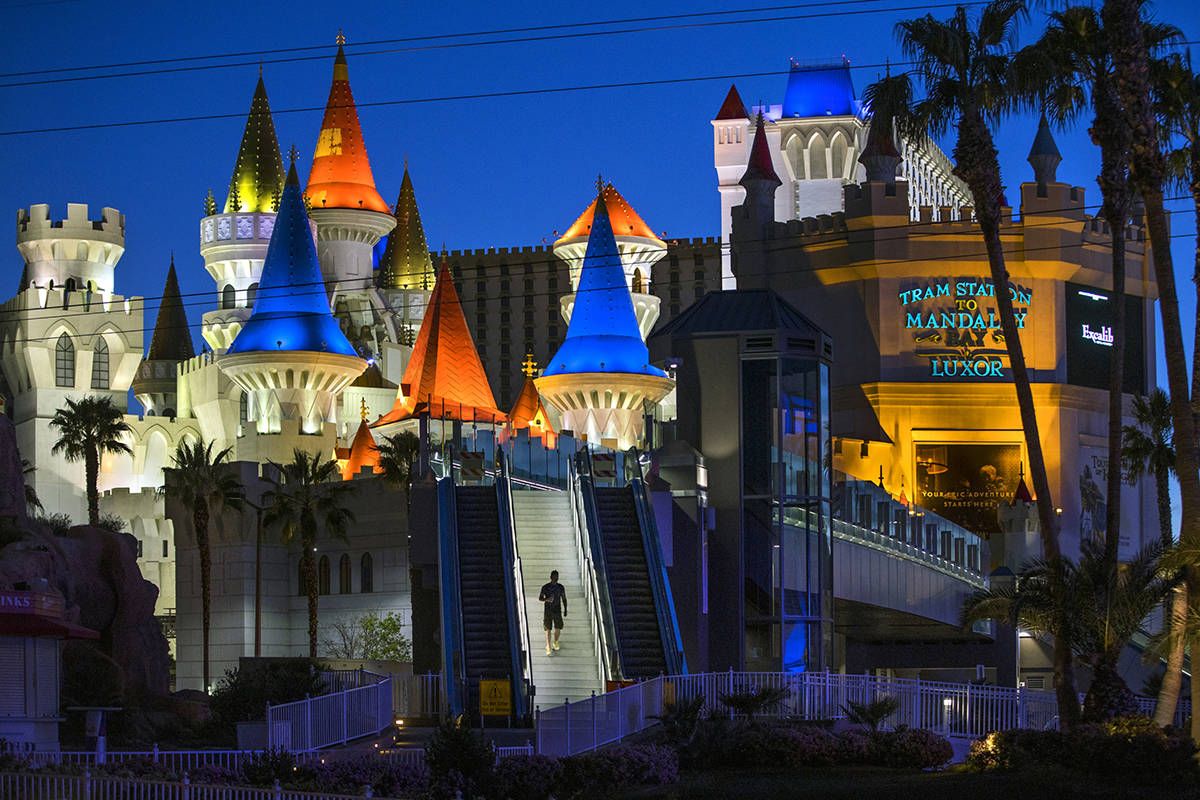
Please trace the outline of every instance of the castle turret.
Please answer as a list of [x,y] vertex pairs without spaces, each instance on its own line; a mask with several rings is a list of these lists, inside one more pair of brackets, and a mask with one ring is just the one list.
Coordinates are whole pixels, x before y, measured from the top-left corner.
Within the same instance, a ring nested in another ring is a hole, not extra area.
[[[624,282],[631,295],[641,339],[645,339],[659,317],[660,299],[651,293],[652,266],[666,254],[666,244],[654,234],[650,228],[609,182],[604,188],[602,193],[624,275]],[[568,264],[572,289],[577,292],[597,201],[593,201],[554,245],[554,254]],[[576,296],[573,292],[560,298],[560,311],[565,321],[570,322]]]
[[259,434],[279,433],[283,420],[297,420],[300,433],[320,433],[325,422],[336,422],[336,396],[368,366],[365,360],[359,357],[331,314],[293,160],[289,170],[264,265],[257,298],[252,315],[218,363],[223,372],[253,398],[248,414]]
[[348,76],[348,67],[343,48],[344,38],[339,34],[331,87],[307,185],[307,192],[312,218],[317,224],[320,265],[331,301],[340,295],[364,291],[374,286],[373,247],[396,226],[396,219],[376,189]]
[[747,159],[750,140],[749,132],[751,117],[735,85],[732,84],[720,108],[712,121],[714,146],[714,164],[717,172],[720,201],[720,221],[722,233],[722,249],[723,289],[736,289],[736,283],[731,273],[729,247],[730,217],[732,210],[743,202],[745,194],[738,181],[743,173]]
[[213,198],[206,202],[206,215],[201,221],[200,250],[206,269],[216,284],[217,308],[203,315],[201,332],[208,345],[216,352],[223,352],[238,334],[251,312],[261,277],[263,262],[272,233],[285,179],[281,156],[263,78],[260,70],[223,209],[219,214]]
[[27,287],[72,291],[81,290],[110,294],[114,291],[114,273],[116,264],[124,253],[125,217],[116,209],[104,207],[98,220],[89,220],[87,204],[68,203],[66,219],[50,220],[48,204],[37,204],[17,212],[17,247],[25,263],[23,284]]
[[139,366],[132,388],[136,399],[143,407],[148,416],[175,416],[177,408],[177,368],[179,363],[194,357],[194,350],[185,310],[181,297],[172,255],[149,350]]
[[641,442],[646,404],[661,401],[674,385],[662,370],[650,365],[647,348],[640,333],[603,188],[599,187],[566,339],[535,383],[539,393],[562,413],[563,427],[588,436],[593,441],[611,440],[622,449]]
[[394,209],[395,227],[388,237],[376,274],[377,285],[392,310],[397,322],[415,332],[419,328],[436,276],[432,263],[412,183],[406,162],[400,191]]
[[1053,137],[1046,115],[1042,113],[1036,135],[1027,159],[1034,170],[1034,178],[1043,192],[1047,184],[1056,182],[1056,170],[1062,159]]
[[894,183],[902,158],[893,141],[892,126],[879,119],[873,119],[868,131],[866,143],[858,160],[865,167],[866,181],[875,182]]
[[742,206],[744,215],[763,224],[774,220],[775,192],[782,183],[774,168],[767,139],[767,124],[760,110],[757,116],[755,132],[746,169],[739,181],[746,193],[746,199]]

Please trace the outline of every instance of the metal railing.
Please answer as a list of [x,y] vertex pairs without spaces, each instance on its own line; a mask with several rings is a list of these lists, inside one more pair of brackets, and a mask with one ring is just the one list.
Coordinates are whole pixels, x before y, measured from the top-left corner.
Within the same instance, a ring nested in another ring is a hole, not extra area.
[[505,586],[505,600],[508,610],[506,617],[509,623],[510,661],[514,672],[511,686],[513,698],[513,712],[516,719],[525,719],[528,711],[529,692],[532,676],[531,645],[525,605],[524,582],[516,535],[510,480],[511,465],[506,454],[501,452],[499,459],[499,471],[496,482],[502,557],[510,563],[509,578]]
[[599,578],[593,560],[581,495],[582,488],[573,459],[569,467],[568,489],[572,525],[575,538],[575,548],[582,578],[585,602],[593,629],[592,639],[598,667],[598,679],[603,683],[615,677],[617,672],[609,638],[603,619],[604,611],[600,602]]
[[[262,751],[220,750],[161,750],[156,747],[152,750],[138,751],[107,751],[103,753],[92,751],[41,751],[17,754],[21,762],[34,767],[50,764],[62,764],[88,768],[107,763],[119,763],[128,761],[153,762],[182,775],[201,766],[215,766],[235,771],[239,769],[244,762],[261,755]],[[313,753],[299,753],[293,753],[298,761],[306,761],[320,756]]]
[[279,748],[291,751],[309,751],[344,743],[351,740],[378,733],[393,724],[393,692],[391,678],[383,678],[374,684],[274,706],[268,705],[266,711],[267,745],[268,749]]
[[349,800],[369,795],[339,795],[292,789],[248,787],[191,784],[186,777],[181,781],[154,781],[92,776],[67,776],[44,773],[0,773],[0,796],[6,800]]
[[[901,706],[887,721],[888,725],[928,729],[946,736],[977,738],[999,729],[1050,729],[1058,726],[1057,703],[1053,691],[829,673],[754,673],[730,672],[674,676],[661,676],[583,700],[539,710],[535,722],[535,745],[537,752],[557,757],[595,749],[651,727],[668,706],[703,696],[706,712],[734,715],[720,700],[721,696],[752,692],[767,688],[785,690],[780,702],[763,710],[759,716],[817,720],[845,718],[849,702],[866,703],[885,697],[895,697]],[[1176,713],[1177,725],[1190,713],[1190,704],[1181,701]],[[1154,699],[1140,698],[1142,713],[1153,713]]]
[[599,629],[596,644],[604,648],[602,662],[607,665],[605,679],[621,680],[623,676],[615,616],[610,595],[605,556],[600,532],[598,508],[595,496],[595,478],[592,466],[590,450],[586,447],[576,454],[573,501],[578,501],[576,520],[579,527],[577,534],[582,552],[587,553],[588,581],[594,598],[596,619]]
[[397,717],[404,719],[430,719],[438,717],[442,709],[442,677],[440,673],[431,672],[424,674],[393,676],[393,684],[395,688],[395,712]]

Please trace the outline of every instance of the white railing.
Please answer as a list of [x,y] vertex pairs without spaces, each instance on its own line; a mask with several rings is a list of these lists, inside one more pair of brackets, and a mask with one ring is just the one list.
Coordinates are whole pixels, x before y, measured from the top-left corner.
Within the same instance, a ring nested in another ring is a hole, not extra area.
[[385,677],[372,685],[274,706],[268,706],[266,715],[268,748],[280,748],[292,751],[307,751],[344,743],[357,738],[377,733],[393,724],[392,680]]
[[353,800],[364,795],[339,795],[278,788],[262,788],[190,784],[186,779],[180,782],[135,780],[122,778],[83,776],[65,776],[42,773],[0,773],[0,798],[7,800]]
[[597,585],[598,578],[592,561],[586,523],[582,506],[579,501],[580,483],[572,463],[568,470],[568,490],[572,523],[576,539],[576,554],[578,559],[587,608],[593,631],[592,639],[598,667],[598,677],[603,685],[614,673],[613,666],[610,662],[608,644],[602,617],[602,610]]
[[[89,768],[104,763],[119,763],[123,761],[149,761],[160,764],[177,773],[182,774],[202,766],[217,766],[236,771],[246,761],[261,753],[261,751],[215,750],[163,750],[157,749],[144,751],[108,751],[102,754],[91,751],[66,751],[54,752],[48,751],[17,754],[21,761],[31,766],[40,766],[48,764],[66,764]],[[301,762],[314,756],[308,753],[295,753],[296,759]]]
[[441,673],[392,676],[395,689],[395,701],[394,705],[395,715],[400,719],[434,718],[440,715],[442,704],[442,686]]
[[[887,719],[887,725],[929,729],[947,736],[978,738],[992,731],[1016,728],[1045,729],[1058,727],[1057,704],[1053,691],[827,673],[751,673],[725,672],[655,678],[583,700],[540,710],[535,718],[535,745],[538,753],[563,756],[594,749],[651,727],[666,706],[702,696],[708,713],[733,714],[720,700],[722,695],[746,693],[768,688],[786,690],[784,698],[758,716],[806,719],[843,719],[849,702],[866,703],[885,697],[896,697],[901,707]],[[1181,701],[1176,713],[1177,725],[1190,711],[1190,704]],[[1154,699],[1140,698],[1141,713],[1153,713]]]

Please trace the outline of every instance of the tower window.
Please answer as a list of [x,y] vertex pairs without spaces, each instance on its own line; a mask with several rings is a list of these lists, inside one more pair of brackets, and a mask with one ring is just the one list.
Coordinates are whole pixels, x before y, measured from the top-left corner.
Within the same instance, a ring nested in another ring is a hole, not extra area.
[[558,279],[557,275],[551,275],[548,280],[548,285],[550,290],[558,290]]
[[328,556],[322,555],[319,560],[318,569],[318,592],[321,596],[330,594],[331,580],[331,571],[330,562]]
[[239,397],[239,419],[242,423],[248,421],[248,392],[242,391]]
[[109,349],[103,336],[99,336],[93,352],[93,360],[91,380],[91,389],[106,390],[110,388],[110,358]]
[[253,308],[255,303],[259,284],[256,282],[249,285],[247,292],[247,299],[246,308]]
[[486,296],[487,290],[486,281],[482,280],[476,280],[476,295],[479,297]]
[[56,348],[56,387],[73,388],[75,383],[75,349],[70,337],[66,333],[62,333],[57,341]]
[[352,572],[351,560],[348,554],[343,554],[340,559],[339,564],[339,594],[347,594],[351,592]]
[[227,285],[222,289],[221,298],[221,309],[232,309],[236,307],[236,291],[232,285]]

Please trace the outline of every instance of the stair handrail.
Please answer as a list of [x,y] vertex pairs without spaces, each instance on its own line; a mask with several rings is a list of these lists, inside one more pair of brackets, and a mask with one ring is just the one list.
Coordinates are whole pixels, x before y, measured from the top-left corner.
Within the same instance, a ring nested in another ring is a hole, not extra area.
[[636,448],[628,450],[626,461],[633,461],[632,476],[629,482],[644,547],[650,585],[654,598],[655,611],[658,619],[667,673],[671,675],[681,675],[687,672],[679,624],[664,560],[655,517]]
[[512,501],[510,473],[511,467],[508,454],[501,449],[495,484],[498,503],[502,554],[507,566],[511,565],[505,585],[505,599],[508,611],[507,618],[509,627],[510,659],[513,666],[513,683],[514,713],[517,719],[525,719],[528,713],[529,688],[532,684],[532,670],[529,631],[524,599],[524,583],[518,547]]
[[603,620],[603,611],[599,595],[599,581],[588,541],[582,506],[578,496],[580,491],[574,459],[568,459],[567,489],[576,553],[578,559],[584,592],[585,600],[594,632],[594,647],[598,668],[598,678],[602,684],[615,678],[609,635]]
[[603,628],[603,636],[607,652],[607,663],[611,680],[622,681],[624,677],[620,656],[618,630],[610,592],[593,476],[590,449],[584,446],[576,455],[576,465],[580,499],[582,503],[582,526],[580,546],[587,548],[593,570],[599,610],[598,620]]
[[463,660],[464,628],[462,612],[455,488],[453,475],[437,480],[439,527],[439,569],[441,581],[440,601],[443,659],[444,691],[450,719],[458,718],[465,709],[464,689],[466,684],[465,664]]

